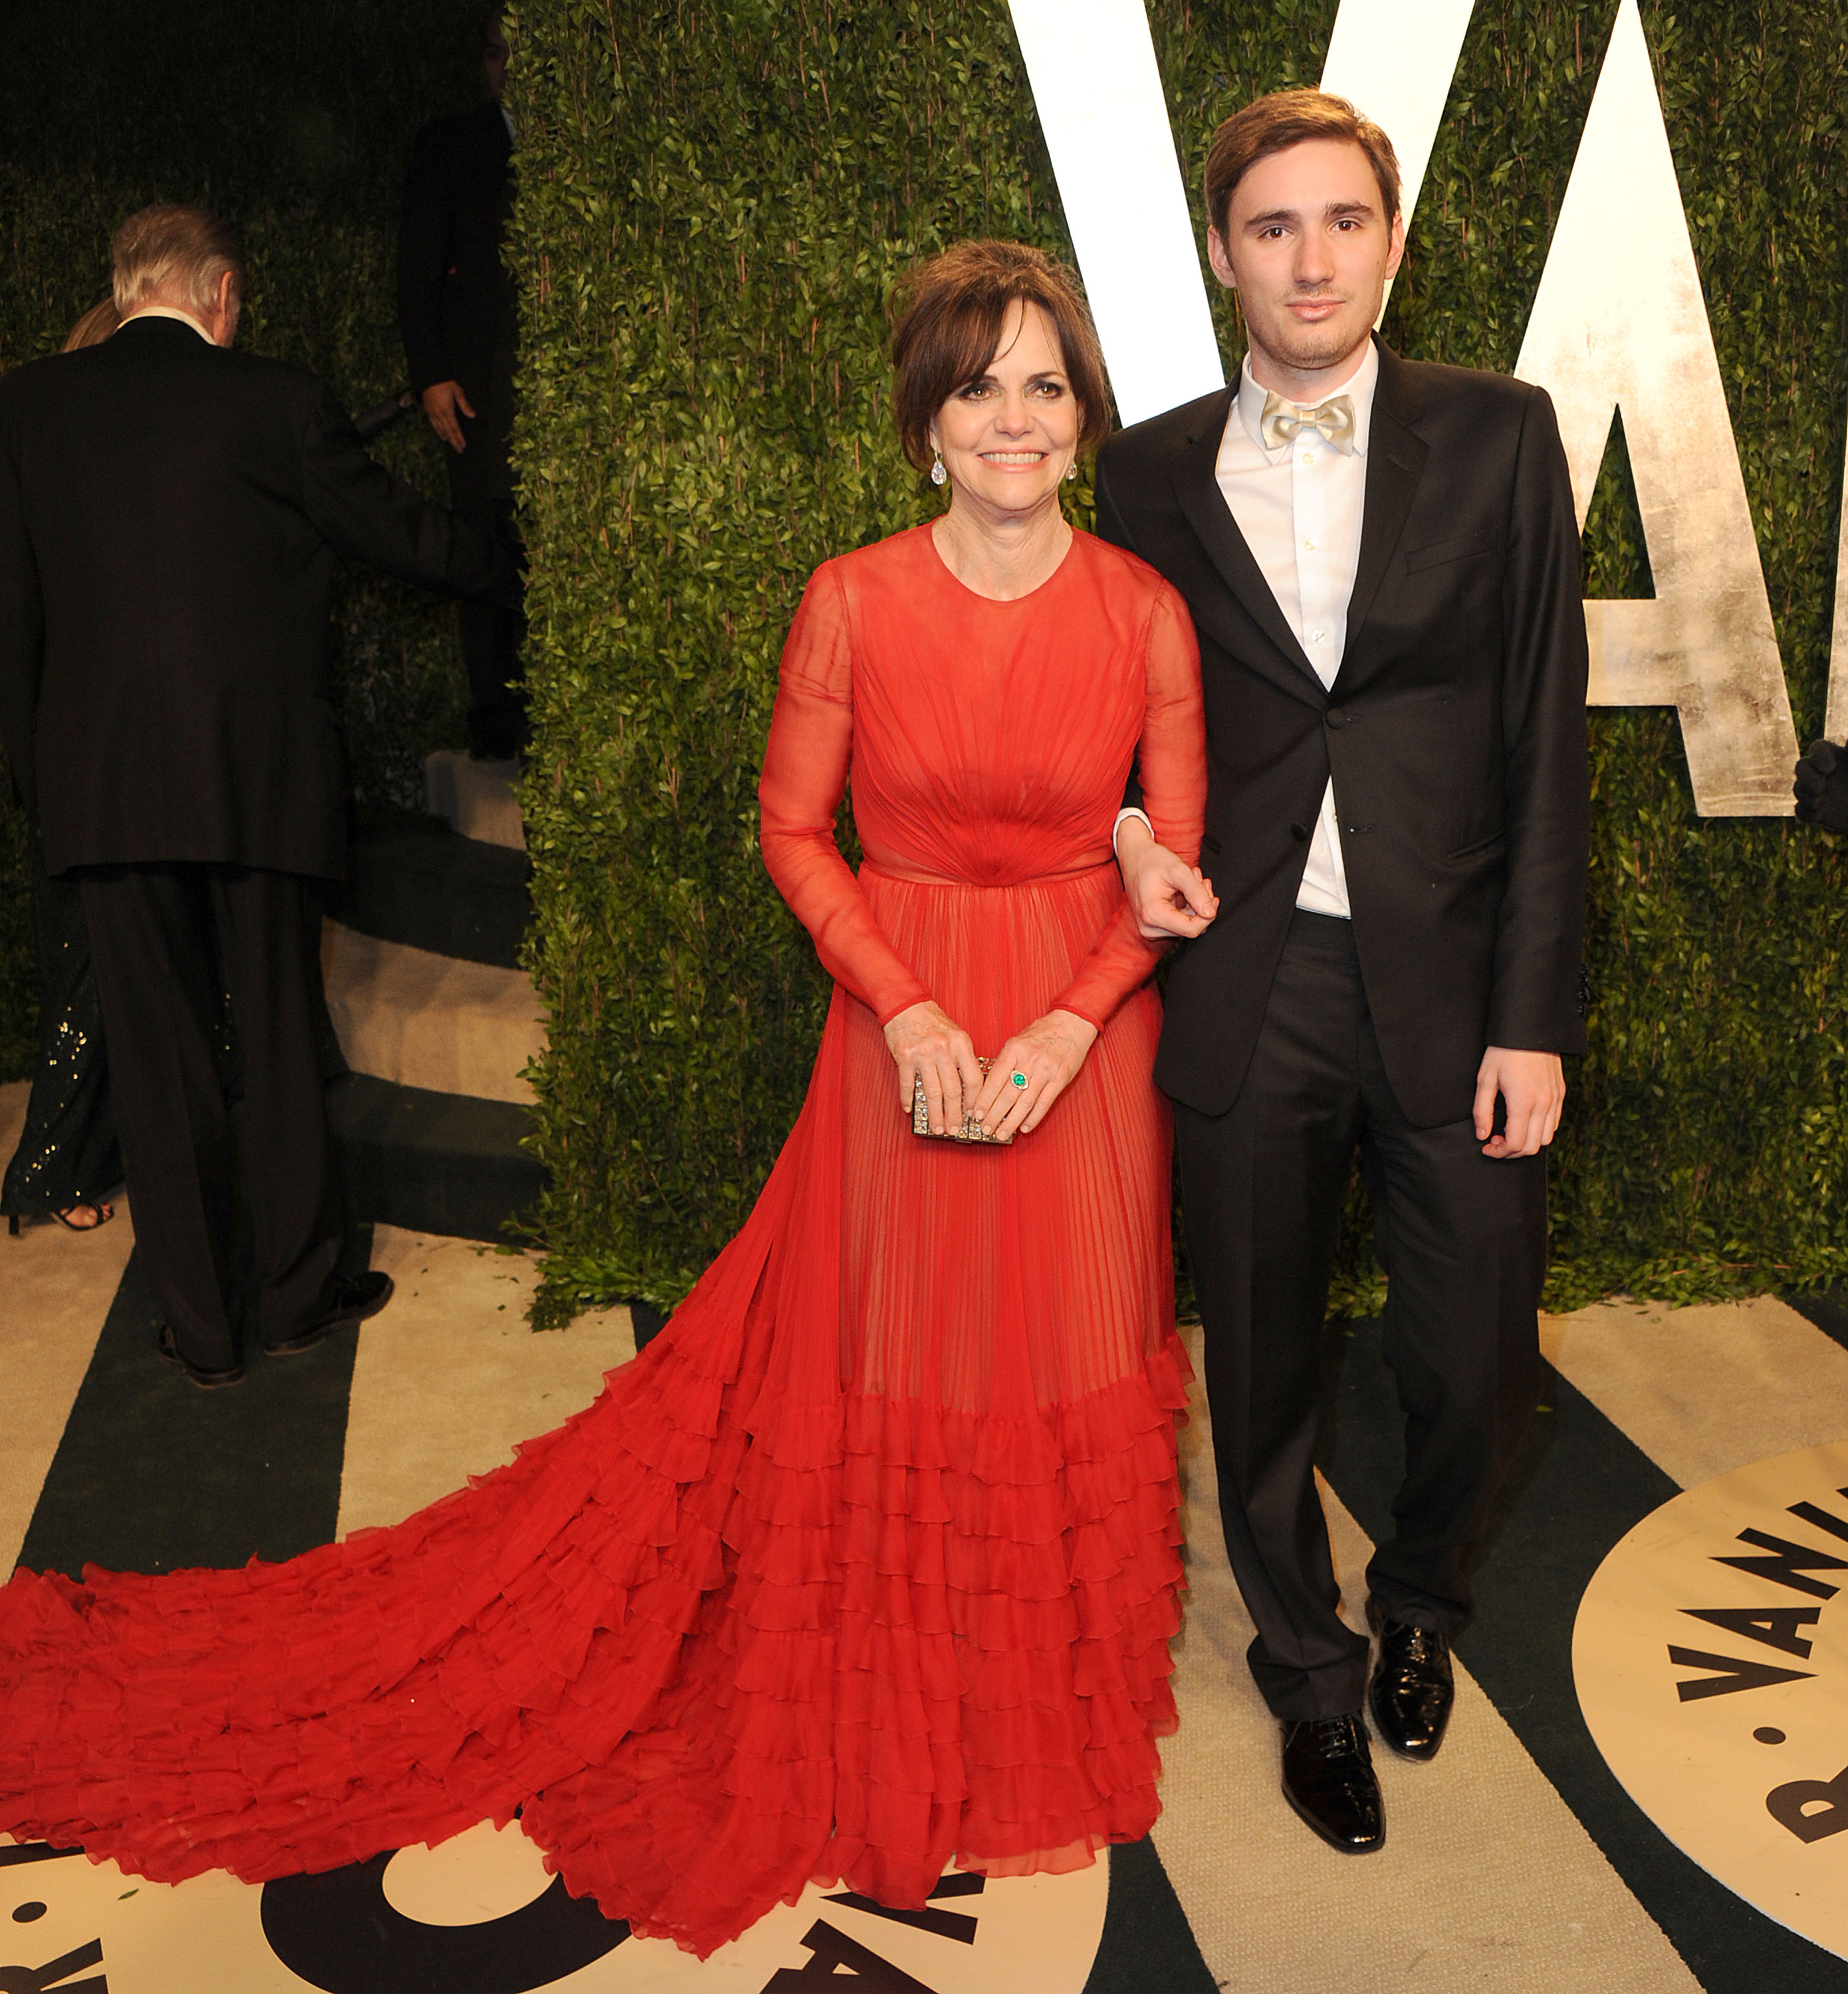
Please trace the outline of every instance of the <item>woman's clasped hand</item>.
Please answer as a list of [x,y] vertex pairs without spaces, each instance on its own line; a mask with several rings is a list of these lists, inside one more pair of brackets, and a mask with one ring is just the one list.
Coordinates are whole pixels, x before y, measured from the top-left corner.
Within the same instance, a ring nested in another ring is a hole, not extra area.
[[954,1132],[965,1118],[965,1102],[973,1104],[982,1088],[982,1070],[971,1039],[933,1000],[925,1000],[906,1008],[884,1025],[884,1035],[897,1067],[900,1107],[907,1116],[912,1112],[917,1080],[923,1081],[931,1132],[939,1136]]
[[1007,1040],[984,1078],[972,1040],[934,1001],[926,1000],[903,1009],[885,1025],[884,1034],[897,1068],[900,1107],[907,1116],[912,1112],[917,1081],[923,1080],[931,1130],[934,1136],[952,1132],[972,1113],[986,1136],[1004,1139],[1034,1131],[1078,1073],[1098,1035],[1095,1026],[1073,1012],[1054,1009]]

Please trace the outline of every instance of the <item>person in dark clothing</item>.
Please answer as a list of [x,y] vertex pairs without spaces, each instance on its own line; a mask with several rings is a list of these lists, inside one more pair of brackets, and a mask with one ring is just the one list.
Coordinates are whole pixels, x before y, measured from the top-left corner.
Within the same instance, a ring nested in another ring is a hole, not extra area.
[[[36,825],[28,825],[28,841],[39,1002],[38,1057],[22,1129],[0,1188],[0,1210],[16,1237],[22,1220],[50,1215],[72,1232],[94,1231],[115,1215],[105,1194],[122,1180],[121,1153],[110,1098],[101,1019],[80,890],[74,882],[49,875]],[[91,307],[75,324],[60,349],[65,354],[101,342],[115,331],[120,320],[111,297]]]
[[1838,834],[1848,833],[1848,750],[1825,738],[1815,742],[1795,766],[1795,815],[1800,821],[1818,824]]
[[[341,1276],[341,1208],[316,1031],[319,885],[345,872],[344,779],[336,720],[328,698],[329,601],[335,551],[454,595],[509,589],[506,553],[372,464],[328,389],[306,370],[231,350],[242,296],[242,266],[231,231],[199,209],[163,206],[130,217],[115,241],[115,297],[125,322],[103,345],[36,362],[0,378],[0,742],[43,835],[48,872],[78,882],[92,951],[139,1252],[162,1308],[161,1352],[204,1386],[235,1381],[243,1317],[271,1353],[294,1353],[385,1305],[387,1276]],[[226,994],[241,1066],[242,1139],[233,1145],[219,1033]],[[242,1307],[233,1250],[239,1179],[254,1237],[254,1302]]]
[[[1404,245],[1397,164],[1387,135],[1341,98],[1298,90],[1263,97],[1221,124],[1207,152],[1208,259],[1239,301],[1248,351],[1234,384],[1119,433],[1099,452],[1095,482],[1099,536],[1144,558],[1181,592],[1200,635],[1209,776],[1200,873],[1139,824],[1133,783],[1118,841],[1126,892],[1146,933],[1178,934],[1154,1078],[1173,1099],[1188,1249],[1199,1300],[1220,1506],[1229,1557],[1257,1630],[1247,1661],[1280,1727],[1284,1796],[1314,1832],[1346,1853],[1380,1848],[1385,1820],[1364,1717],[1396,1754],[1428,1760],[1442,1745],[1455,1696],[1451,1642],[1471,1612],[1470,1564],[1541,1385],[1537,1310],[1547,1261],[1546,1159],[1565,1098],[1563,1057],[1584,1052],[1580,956],[1589,841],[1586,635],[1573,492],[1551,404],[1541,389],[1493,373],[1404,361],[1372,333]],[[1366,1578],[1379,1654],[1345,1621],[1315,1472],[1322,1334],[1343,1195],[1358,1154],[1388,1283],[1383,1344],[1404,1417],[1404,1474]]]
[[80,890],[72,881],[49,876],[36,829],[28,831],[39,1007],[37,1058],[22,1130],[0,1186],[0,1208],[15,1236],[23,1220],[50,1216],[72,1232],[94,1231],[115,1215],[107,1194],[123,1180],[122,1158],[111,1105],[101,1014]]
[[[398,309],[412,386],[444,447],[453,509],[479,531],[516,545],[510,451],[517,324],[514,290],[500,259],[501,240],[513,199],[513,126],[501,101],[509,50],[497,13],[486,19],[484,70],[491,98],[473,111],[433,122],[417,135],[407,176],[398,258]],[[516,682],[525,620],[516,605],[477,600],[461,606],[461,632],[470,690],[469,746],[475,759],[509,759],[524,745],[524,709]]]

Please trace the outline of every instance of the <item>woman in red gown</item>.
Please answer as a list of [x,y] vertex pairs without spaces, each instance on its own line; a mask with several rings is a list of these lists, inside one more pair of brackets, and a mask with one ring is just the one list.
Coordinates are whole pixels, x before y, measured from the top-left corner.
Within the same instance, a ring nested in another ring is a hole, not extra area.
[[[336,1866],[514,1815],[577,1893],[649,1934],[705,1953],[815,1878],[918,1907],[951,1860],[993,1875],[1071,1867],[1153,1824],[1180,1581],[1174,1419],[1184,1400],[1168,1256],[1168,1115],[1150,1081],[1159,1006],[1111,856],[1114,815],[1133,759],[1161,841],[1191,857],[1205,790],[1197,649],[1180,599],[1150,568],[1064,523],[1059,481],[1108,424],[1101,361],[1072,283],[1037,252],[972,243],[926,266],[898,334],[898,406],[908,451],[947,463],[953,503],[939,521],[823,565],[811,582],[787,643],[761,786],[765,860],[838,983],[804,1108],[751,1217],[654,1341],[587,1410],[490,1475],[392,1528],[365,1531],[284,1564],[159,1576],[17,1574],[0,1595],[0,1829],[85,1849],[164,1881],[219,1866],[249,1879]],[[938,1128],[974,1107],[1009,1146],[919,1139],[909,1109],[920,1077]],[[834,815],[849,778],[866,862],[856,879],[835,845]]]

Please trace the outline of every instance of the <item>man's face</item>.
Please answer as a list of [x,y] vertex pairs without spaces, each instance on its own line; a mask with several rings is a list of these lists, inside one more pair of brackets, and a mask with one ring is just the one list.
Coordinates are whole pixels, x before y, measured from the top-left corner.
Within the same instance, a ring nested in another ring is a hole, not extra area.
[[1250,342],[1253,375],[1261,385],[1302,398],[1317,391],[1316,377],[1340,369],[1363,349],[1382,304],[1385,284],[1397,269],[1404,246],[1403,219],[1385,218],[1379,187],[1365,152],[1352,141],[1317,139],[1261,159],[1244,174],[1229,203],[1226,234],[1209,230],[1209,259],[1221,282],[1236,290]]
[[486,28],[484,53],[484,70],[492,96],[497,102],[502,98],[509,50],[500,19],[497,16],[490,19]]

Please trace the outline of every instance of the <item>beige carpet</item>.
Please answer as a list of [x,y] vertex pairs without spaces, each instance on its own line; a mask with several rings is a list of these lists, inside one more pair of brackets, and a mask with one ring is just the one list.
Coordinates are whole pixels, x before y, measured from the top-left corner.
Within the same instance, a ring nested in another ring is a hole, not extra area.
[[[115,1218],[94,1233],[75,1234],[48,1220],[26,1225],[16,1239],[0,1231],[0,1349],[6,1381],[3,1445],[0,1445],[0,1575],[12,1571],[32,1514],[134,1242],[126,1199],[117,1200]],[[29,1086],[18,1081],[0,1086],[0,1168],[13,1154],[24,1120]]]
[[627,1308],[591,1311],[562,1331],[534,1334],[526,1324],[525,1307],[537,1280],[537,1256],[382,1226],[375,1228],[372,1264],[393,1274],[397,1290],[388,1309],[361,1328],[350,1401],[338,1530],[391,1523],[512,1458],[515,1444],[555,1427],[594,1399],[605,1372],[636,1354]]
[[1763,1459],[1848,1437],[1848,1352],[1787,1305],[1768,1296],[1737,1303],[1669,1310],[1660,1305],[1610,1300],[1564,1317],[1542,1318],[1541,1341],[1547,1358],[1666,1473],[1685,1489]]
[[525,1104],[534,1098],[523,1070],[545,1051],[546,1018],[530,979],[524,971],[471,962],[362,934],[331,920],[322,924],[322,968],[328,1009],[345,1058],[353,1071],[411,1087]]
[[[1219,1985],[1243,1994],[1369,1994],[1412,1987],[1428,1994],[1699,1994],[1695,1980],[1466,1671],[1459,1670],[1459,1705],[1443,1756],[1427,1767],[1377,1752],[1387,1810],[1387,1845],[1376,1855],[1349,1858],[1324,1847],[1297,1821],[1277,1790],[1277,1731],[1252,1684],[1243,1658],[1252,1629],[1229,1574],[1216,1512],[1210,1436],[1198,1386],[1195,1414],[1183,1438],[1191,1589],[1175,1681],[1181,1728],[1164,1750],[1164,1813],[1154,1838],[1209,1965]],[[1325,1489],[1343,1585],[1359,1582],[1372,1545]],[[1347,1596],[1343,1611],[1359,1626],[1360,1596]]]

